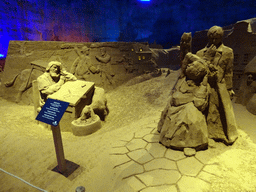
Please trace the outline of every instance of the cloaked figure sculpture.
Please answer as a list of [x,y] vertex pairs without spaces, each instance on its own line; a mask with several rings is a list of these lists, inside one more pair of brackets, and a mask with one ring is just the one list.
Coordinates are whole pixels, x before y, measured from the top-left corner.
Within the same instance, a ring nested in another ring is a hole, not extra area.
[[209,100],[209,104],[206,116],[209,138],[222,141],[227,144],[232,144],[236,140],[238,136],[236,123],[231,100],[235,92],[232,89],[233,85],[232,81],[233,73],[233,50],[223,44],[222,40],[223,36],[223,29],[218,26],[214,26],[209,29],[207,34],[209,41],[206,47],[196,53],[199,57],[204,58],[208,57],[207,53],[211,52],[211,56],[210,63],[208,66],[212,71],[208,78],[208,82],[211,88]]
[[162,113],[161,119],[158,125],[158,130],[160,133],[160,142],[167,147],[182,150],[185,148],[193,148],[198,150],[206,147],[208,143],[208,134],[206,120],[204,115],[202,112],[207,108],[208,104],[208,100],[210,88],[209,84],[207,83],[208,79],[208,69],[206,61],[195,55],[191,53],[187,53],[184,60],[187,60],[183,63],[186,65],[185,75],[186,76],[179,80],[178,84],[176,85],[176,89],[166,107]]

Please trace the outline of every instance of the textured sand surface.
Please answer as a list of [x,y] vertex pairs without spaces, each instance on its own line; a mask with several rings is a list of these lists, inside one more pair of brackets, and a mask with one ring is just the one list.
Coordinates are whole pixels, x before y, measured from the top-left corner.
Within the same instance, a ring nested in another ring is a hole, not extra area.
[[[33,114],[33,106],[19,105],[0,98],[0,168],[5,170],[23,179],[36,186],[49,191],[58,191],[62,192],[67,191],[75,191],[76,187],[81,185],[85,187],[87,191],[97,192],[114,191],[113,187],[118,177],[118,173],[113,170],[114,163],[110,159],[109,154],[112,144],[117,141],[123,136],[136,131],[139,125],[148,121],[153,117],[160,116],[161,112],[166,105],[171,88],[175,82],[177,76],[177,72],[173,72],[168,77],[162,76],[143,81],[143,78],[137,78],[118,88],[107,93],[108,104],[110,111],[101,129],[93,134],[85,137],[77,137],[69,132],[62,132],[62,136],[66,160],[67,159],[78,164],[81,167],[68,178],[50,170],[56,166],[56,159],[54,146],[51,131],[44,129],[35,122]],[[237,123],[242,130],[239,131],[240,137],[234,145],[223,152],[211,161],[221,165],[222,170],[220,174],[222,177],[212,181],[211,191],[256,191],[256,145],[252,142],[250,138],[255,139],[256,121],[255,117],[246,111],[245,107],[235,104],[234,108],[237,119]],[[37,191],[38,190],[0,171],[0,191],[18,192]]]

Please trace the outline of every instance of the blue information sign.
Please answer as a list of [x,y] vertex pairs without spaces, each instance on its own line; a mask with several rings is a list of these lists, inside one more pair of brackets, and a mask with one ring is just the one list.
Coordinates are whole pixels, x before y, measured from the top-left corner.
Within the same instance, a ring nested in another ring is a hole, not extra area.
[[51,99],[47,99],[46,103],[44,105],[39,113],[36,118],[36,120],[49,124],[55,126],[57,126],[62,117],[70,103],[57,100]]

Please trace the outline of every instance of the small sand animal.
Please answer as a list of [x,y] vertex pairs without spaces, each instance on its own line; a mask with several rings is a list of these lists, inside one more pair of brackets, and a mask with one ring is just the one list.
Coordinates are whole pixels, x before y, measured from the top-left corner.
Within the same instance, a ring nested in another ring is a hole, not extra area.
[[191,48],[192,38],[191,32],[187,33],[185,31],[181,37],[180,44],[180,53],[181,51],[180,58],[182,62],[183,60],[184,59],[186,54],[189,52],[191,52]]
[[75,123],[79,125],[84,124],[89,124],[93,122],[94,121],[96,121],[97,117],[94,112],[92,108],[89,106],[85,106],[82,111],[81,114],[81,115],[76,121],[75,119]]

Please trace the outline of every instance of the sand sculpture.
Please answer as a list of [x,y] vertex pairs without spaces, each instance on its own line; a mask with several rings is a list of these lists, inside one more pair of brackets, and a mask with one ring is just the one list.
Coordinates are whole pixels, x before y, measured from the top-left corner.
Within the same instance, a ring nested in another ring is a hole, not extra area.
[[205,61],[199,57],[189,52],[185,57],[188,62],[185,72],[186,76],[179,80],[179,84],[174,92],[170,101],[164,111],[163,111],[161,119],[158,125],[158,130],[161,134],[160,135],[160,142],[164,145],[168,147],[172,147],[177,149],[192,148],[196,148],[196,149],[205,147],[208,141],[208,136],[206,120],[202,112],[207,106],[210,87],[207,82],[208,78],[207,73],[207,65]]
[[209,98],[209,108],[207,114],[207,122],[209,138],[220,140],[228,144],[232,144],[238,137],[237,132],[237,127],[233,111],[231,100],[235,92],[232,90],[233,82],[232,84],[233,70],[233,50],[222,43],[223,33],[222,27],[214,26],[210,28],[207,35],[209,40],[207,47],[197,52],[197,55],[201,57],[205,57],[207,52],[211,47],[216,49],[213,53],[215,52],[213,59],[210,63],[209,68],[213,70],[214,72],[210,74],[208,81],[211,87],[211,94]]
[[244,72],[244,73],[239,91],[238,96],[236,100],[236,103],[239,103],[245,106],[246,106],[247,110],[253,114],[256,115],[256,57],[254,57],[246,66]]
[[24,69],[19,73],[14,76],[12,80],[4,83],[5,87],[9,87],[13,86],[16,81],[18,80],[20,83],[20,85],[18,89],[18,93],[17,93],[15,102],[17,102],[18,103],[21,99],[23,93],[28,89],[32,87],[32,81],[37,79],[38,76],[42,74],[42,71],[35,70],[29,69]]
[[232,83],[233,52],[231,48],[224,46],[222,42],[223,32],[222,27],[214,26],[208,30],[208,36],[209,42],[205,48],[199,51],[194,55],[188,51],[182,61],[182,72],[175,86],[170,100],[162,113],[158,126],[158,130],[160,133],[160,142],[165,146],[182,150],[189,148],[197,150],[207,147],[208,139],[213,139],[217,141],[221,141],[227,144],[232,144],[238,138],[237,127],[232,107],[231,98],[233,96]]
[[[186,33],[186,32],[181,36],[180,47],[180,60],[183,61],[187,53],[191,52],[191,47],[192,37],[191,33]],[[181,74],[179,78],[183,78],[185,75],[186,66],[184,62],[182,63],[181,64]]]
[[184,32],[182,36],[181,35],[180,46],[180,59],[182,62],[188,52],[191,52],[191,48],[192,38],[191,32],[189,33]]
[[93,65],[92,66],[91,60],[89,56],[90,49],[86,46],[83,46],[81,50],[78,49],[76,45],[75,48],[74,46],[75,50],[78,55],[77,59],[74,62],[71,67],[71,68],[70,72],[76,76],[77,78],[82,79],[88,80],[88,74],[93,73],[91,74],[99,73],[99,69],[95,69],[97,68]]
[[47,71],[37,78],[38,88],[38,89],[40,92],[40,97],[41,95],[40,102],[40,106],[42,107],[47,99],[47,96],[59,90],[63,84],[67,81],[74,81],[78,79],[73,75],[72,74],[65,71],[65,69],[63,69],[61,63],[57,61],[50,61],[46,69],[46,70]]
[[111,58],[111,57],[106,51],[105,47],[101,47],[103,48],[100,48],[100,53],[102,54],[98,56],[97,54],[95,57],[99,62],[106,63],[110,62]]
[[[106,115],[108,114],[107,101],[104,89],[99,87],[95,87],[91,95],[89,91],[86,95],[93,98],[84,98],[84,104],[81,104],[81,106],[85,106],[82,111],[80,116],[77,118],[75,114],[73,121],[71,122],[72,126],[73,133],[78,136],[87,135],[96,131],[101,127],[101,120],[105,120]],[[39,111],[44,104],[48,97],[55,93],[68,81],[74,81],[78,82],[79,86],[89,86],[89,84],[80,84],[86,81],[77,80],[77,78],[72,74],[65,71],[62,67],[61,63],[57,61],[50,61],[46,69],[46,72],[37,78],[38,89],[40,92],[40,108],[36,110]],[[75,98],[77,90],[70,90],[67,96],[70,96],[71,94],[75,94],[74,96]],[[62,96],[57,98],[61,99],[65,99],[65,95],[61,95]],[[94,83],[91,82],[92,86],[94,87]],[[76,110],[80,108],[78,105]]]
[[85,106],[82,111],[81,116],[77,119],[71,122],[72,126],[72,130],[74,135],[79,136],[84,136],[92,133],[96,131],[101,128],[101,122],[99,116],[95,114],[91,106]]
[[108,115],[109,111],[109,110],[107,106],[107,101],[104,89],[96,86],[94,92],[92,99],[92,103],[89,105],[93,110],[95,114],[97,114],[100,118],[100,119],[104,121],[106,116]]
[[157,50],[150,49],[148,43],[113,42],[93,42],[79,43],[55,41],[27,41],[23,42],[17,41],[10,41],[8,49],[8,54],[6,59],[5,68],[2,75],[2,83],[0,91],[1,96],[8,100],[19,102],[23,104],[32,104],[33,100],[31,87],[32,81],[37,79],[37,77],[44,73],[47,66],[50,61],[60,61],[66,70],[76,76],[77,78],[94,82],[96,86],[102,87],[106,90],[114,88],[126,82],[135,77],[155,70],[155,65],[152,59],[163,68],[168,67],[172,69],[176,69],[178,65],[176,61],[178,61],[179,49]]
[[131,73],[137,70],[137,69],[134,64],[133,60],[131,59],[132,58],[126,55],[122,55],[124,56],[119,60],[116,62],[121,64],[122,63],[124,64],[125,72],[127,73]]

